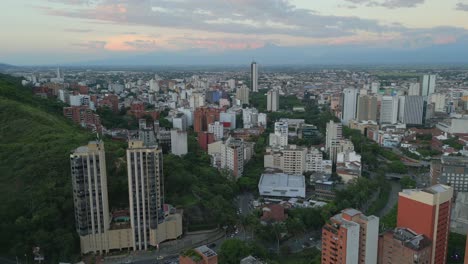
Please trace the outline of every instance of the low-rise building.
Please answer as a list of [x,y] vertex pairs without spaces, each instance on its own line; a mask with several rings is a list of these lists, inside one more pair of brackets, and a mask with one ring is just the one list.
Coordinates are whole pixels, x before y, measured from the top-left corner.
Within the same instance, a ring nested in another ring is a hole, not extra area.
[[275,197],[298,197],[305,198],[305,188],[306,190],[305,181],[305,177],[302,175],[290,175],[283,173],[264,173],[261,177],[258,186],[260,195],[264,196]]
[[218,257],[215,251],[209,248],[205,245],[204,246],[196,247],[198,248],[188,250],[182,253],[179,257],[179,263],[182,264],[218,264]]
[[431,241],[422,234],[418,234],[410,229],[408,228],[394,228],[396,229],[384,233],[379,236],[379,245],[378,264],[397,263],[431,263]]

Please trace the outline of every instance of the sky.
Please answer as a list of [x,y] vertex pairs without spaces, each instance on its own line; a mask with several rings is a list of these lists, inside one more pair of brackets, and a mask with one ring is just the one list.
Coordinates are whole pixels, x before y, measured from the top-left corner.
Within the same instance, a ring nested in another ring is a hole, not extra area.
[[[164,63],[171,64],[171,57],[188,60],[190,54],[204,54],[196,58],[197,63],[204,64],[203,56],[209,64],[213,57],[228,58],[241,54],[275,56],[289,57],[279,53],[300,53],[305,50],[322,55],[345,51],[356,53],[362,56],[374,56],[366,51],[372,49],[381,52],[414,52],[424,56],[425,52],[433,53],[451,46],[468,47],[468,0],[1,0],[0,7],[2,14],[0,18],[0,63],[19,65],[49,65],[111,60],[118,58],[124,60],[156,55]],[[273,53],[262,52],[270,47],[276,47]],[[290,61],[300,63],[300,57]]]

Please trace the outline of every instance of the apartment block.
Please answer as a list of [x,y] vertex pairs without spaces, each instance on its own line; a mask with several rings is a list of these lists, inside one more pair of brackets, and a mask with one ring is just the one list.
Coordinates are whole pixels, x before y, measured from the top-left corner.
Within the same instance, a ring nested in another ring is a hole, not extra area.
[[407,228],[394,228],[396,229],[385,232],[379,236],[379,245],[378,264],[407,263],[416,264],[431,263],[431,240],[422,234],[419,234]]

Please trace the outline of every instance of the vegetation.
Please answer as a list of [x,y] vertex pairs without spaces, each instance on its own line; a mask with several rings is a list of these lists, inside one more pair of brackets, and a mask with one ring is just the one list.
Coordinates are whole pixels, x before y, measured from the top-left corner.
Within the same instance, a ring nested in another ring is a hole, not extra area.
[[127,111],[126,109],[122,109],[121,111],[117,113],[113,112],[110,108],[106,107],[102,108],[99,108],[97,111],[101,119],[102,125],[107,128],[116,128],[133,129],[137,129],[138,127],[138,121],[135,117],[131,115],[127,115]]
[[457,136],[453,137],[452,137],[446,140],[443,140],[442,142],[447,145],[448,145],[453,148],[457,150],[462,150],[464,146],[459,141]]
[[366,213],[369,215],[379,215],[381,210],[385,208],[385,207],[388,202],[391,190],[391,184],[382,176],[377,179],[378,184],[379,188],[379,194],[377,198],[369,207]]
[[78,238],[74,229],[74,220],[69,161],[69,152],[79,146],[85,144],[94,137],[61,116],[62,110],[62,105],[54,101],[34,97],[29,89],[21,86],[18,79],[0,74],[0,121],[2,125],[0,129],[0,198],[2,202],[0,206],[0,254],[13,258],[17,256],[31,256],[31,247],[40,246],[41,250],[48,262],[55,263],[62,261],[70,262],[77,259],[79,248]]
[[405,176],[400,179],[400,182],[402,189],[411,189],[416,188],[416,181],[412,179],[412,178],[408,176]]
[[389,230],[395,228],[397,223],[397,217],[398,207],[396,204],[395,206],[389,213],[384,216],[380,218],[380,226],[382,230],[382,231],[387,230]]
[[447,263],[454,264],[459,264],[464,263],[464,257],[467,252],[465,252],[466,240],[466,236],[451,232],[450,234],[449,232],[448,250],[447,259]]

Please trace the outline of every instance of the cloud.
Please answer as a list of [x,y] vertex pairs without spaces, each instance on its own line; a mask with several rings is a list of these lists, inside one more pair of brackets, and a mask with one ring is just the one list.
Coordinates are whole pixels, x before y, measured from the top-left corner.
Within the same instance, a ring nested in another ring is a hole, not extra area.
[[76,43],[72,43],[72,46],[75,46],[83,49],[90,50],[100,50],[104,49],[107,43],[106,41],[86,41],[88,42]]
[[464,11],[468,11],[468,4],[467,4],[460,2],[456,5],[456,10]]
[[424,3],[426,1],[424,0],[344,0],[355,4],[365,5],[371,7],[377,6],[391,9],[400,8],[408,8],[415,7]]
[[94,30],[88,29],[80,29],[72,28],[68,28],[63,30],[66,32],[82,33],[86,33],[91,32]]
[[[102,0],[99,4],[88,6],[57,8],[45,11],[51,15],[105,21],[109,21],[120,24],[141,25],[171,28],[186,29],[237,34],[258,34],[262,35],[277,34],[323,38],[336,37],[350,35],[355,35],[356,31],[380,32],[392,30],[392,28],[379,24],[378,20],[362,19],[357,17],[320,15],[311,10],[298,8],[284,0],[199,0],[195,1],[179,0],[174,1],[162,0]],[[62,0],[66,3],[71,0]]]

